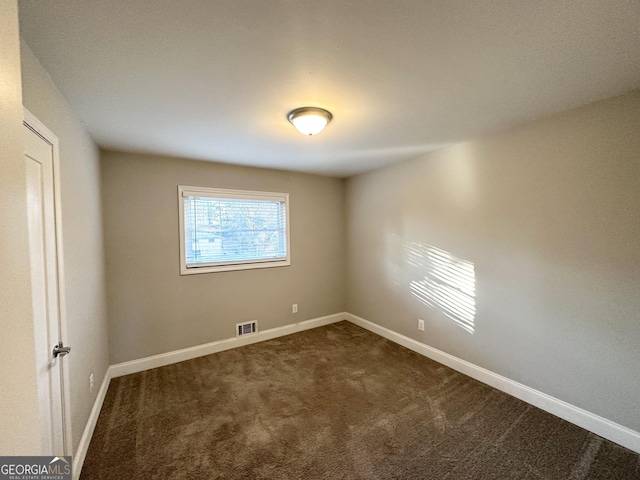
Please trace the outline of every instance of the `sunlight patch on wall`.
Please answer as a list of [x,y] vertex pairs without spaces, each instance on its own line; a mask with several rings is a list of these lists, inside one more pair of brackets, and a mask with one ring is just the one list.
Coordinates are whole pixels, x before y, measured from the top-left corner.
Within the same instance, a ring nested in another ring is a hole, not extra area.
[[444,250],[419,242],[405,242],[408,265],[419,268],[424,275],[423,279],[410,282],[410,291],[418,300],[428,306],[439,310],[463,329],[470,333],[475,333],[475,269],[473,263],[459,258]]

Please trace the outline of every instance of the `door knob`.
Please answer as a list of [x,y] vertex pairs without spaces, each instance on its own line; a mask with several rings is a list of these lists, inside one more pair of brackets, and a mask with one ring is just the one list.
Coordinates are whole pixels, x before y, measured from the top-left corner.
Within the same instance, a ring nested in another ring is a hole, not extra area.
[[62,356],[66,355],[70,353],[71,349],[70,347],[64,347],[62,340],[61,342],[60,340],[59,344],[55,345],[53,349],[53,354],[54,358],[57,358],[58,356]]

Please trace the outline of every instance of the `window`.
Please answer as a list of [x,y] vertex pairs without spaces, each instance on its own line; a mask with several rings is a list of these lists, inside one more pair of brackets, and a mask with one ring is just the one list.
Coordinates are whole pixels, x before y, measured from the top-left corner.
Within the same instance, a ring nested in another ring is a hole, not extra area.
[[180,252],[181,275],[283,266],[290,265],[288,211],[288,194],[278,193],[245,191],[183,186],[179,186]]

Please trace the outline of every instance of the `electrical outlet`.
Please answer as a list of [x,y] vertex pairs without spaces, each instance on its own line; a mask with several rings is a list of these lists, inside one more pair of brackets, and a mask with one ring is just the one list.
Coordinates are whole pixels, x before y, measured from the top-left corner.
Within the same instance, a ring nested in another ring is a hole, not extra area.
[[418,330],[424,331],[425,329],[424,320],[420,319],[418,319]]
[[292,313],[298,313],[298,304],[293,304],[292,307]]
[[94,374],[92,373],[90,373],[89,379],[89,383],[90,393],[92,393],[94,388]]

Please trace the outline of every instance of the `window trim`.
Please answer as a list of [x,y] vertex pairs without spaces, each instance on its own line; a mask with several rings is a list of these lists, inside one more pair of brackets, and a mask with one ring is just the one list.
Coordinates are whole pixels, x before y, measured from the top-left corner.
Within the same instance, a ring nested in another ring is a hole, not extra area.
[[[180,275],[187,275],[244,270],[287,266],[291,265],[290,241],[291,233],[290,228],[289,193],[255,191],[178,185],[179,238]],[[185,239],[184,197],[193,196],[220,198],[230,198],[256,200],[269,200],[284,201],[286,220],[286,258],[277,260],[249,260],[238,263],[231,262],[227,263],[205,264],[195,267],[188,267],[186,262]]]

